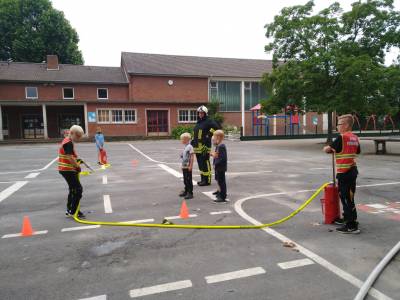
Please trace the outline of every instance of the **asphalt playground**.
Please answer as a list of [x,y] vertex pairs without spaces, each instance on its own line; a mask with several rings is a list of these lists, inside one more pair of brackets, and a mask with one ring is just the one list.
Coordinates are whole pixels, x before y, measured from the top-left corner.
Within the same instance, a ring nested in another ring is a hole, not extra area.
[[[289,221],[272,228],[245,230],[169,229],[83,225],[64,215],[68,187],[56,169],[57,145],[49,144],[27,145],[5,145],[0,147],[0,299],[77,300],[152,299],[353,299],[362,283],[380,260],[400,240],[400,180],[399,176],[400,148],[396,143],[388,144],[389,155],[374,155],[373,141],[362,141],[362,154],[358,160],[360,174],[356,196],[361,235],[345,235],[334,232],[336,226],[322,224],[320,196],[303,211]],[[80,178],[85,191],[80,207],[89,220],[114,221],[130,221],[134,223],[159,223],[166,218],[175,224],[252,225],[271,222],[289,214],[308,198],[324,183],[332,179],[331,157],[322,152],[323,140],[258,141],[252,142],[228,141],[229,169],[227,175],[229,204],[213,204],[211,193],[217,188],[214,181],[211,187],[195,187],[194,199],[186,201],[190,215],[186,220],[179,217],[182,200],[177,196],[183,185],[180,175],[179,156],[182,147],[178,140],[115,142],[106,144],[111,167],[103,171],[96,164],[96,150],[94,144],[82,143],[77,145],[78,154],[97,170],[91,175]],[[384,271],[370,292],[368,299],[400,299],[400,258],[398,254]],[[25,237],[20,236],[23,217],[28,216],[35,232],[33,236]],[[194,170],[194,180],[199,179],[197,166]]]

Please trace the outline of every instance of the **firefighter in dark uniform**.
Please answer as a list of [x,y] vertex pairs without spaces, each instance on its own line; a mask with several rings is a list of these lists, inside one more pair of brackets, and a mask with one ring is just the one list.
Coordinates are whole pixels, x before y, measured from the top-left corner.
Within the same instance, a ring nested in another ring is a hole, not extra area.
[[201,175],[201,180],[197,184],[200,186],[207,186],[211,184],[211,166],[210,161],[211,143],[211,139],[215,130],[220,129],[220,125],[213,120],[209,119],[207,115],[208,109],[204,106],[200,106],[197,110],[198,115],[198,119],[197,123],[194,128],[194,136],[192,141],[192,145],[197,159],[198,165]]

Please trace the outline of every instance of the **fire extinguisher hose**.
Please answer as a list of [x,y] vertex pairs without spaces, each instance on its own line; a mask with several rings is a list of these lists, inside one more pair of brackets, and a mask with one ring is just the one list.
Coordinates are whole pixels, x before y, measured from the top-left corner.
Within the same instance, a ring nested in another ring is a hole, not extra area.
[[259,225],[200,225],[168,224],[134,223],[134,224],[127,222],[120,222],[98,221],[83,220],[78,218],[79,206],[75,213],[73,217],[76,222],[84,224],[93,225],[116,226],[144,227],[161,228],[168,228],[191,229],[261,229],[267,227],[271,227],[286,222],[292,218],[308,206],[322,191],[330,183],[324,183],[314,192],[312,196],[308,199],[289,215],[278,220],[273,222]]

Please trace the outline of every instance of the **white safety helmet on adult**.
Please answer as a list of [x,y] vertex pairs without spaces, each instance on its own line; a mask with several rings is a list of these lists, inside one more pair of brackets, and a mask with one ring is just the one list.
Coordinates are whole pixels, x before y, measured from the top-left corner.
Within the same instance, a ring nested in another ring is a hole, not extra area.
[[208,110],[206,106],[203,105],[201,106],[197,109],[198,114],[200,112],[205,112],[203,113],[208,114]]

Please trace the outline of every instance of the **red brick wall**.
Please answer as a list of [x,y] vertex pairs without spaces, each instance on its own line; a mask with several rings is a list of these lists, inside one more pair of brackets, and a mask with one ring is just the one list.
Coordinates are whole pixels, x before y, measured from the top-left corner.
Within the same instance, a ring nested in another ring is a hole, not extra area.
[[[26,100],[25,91],[25,87],[30,86],[37,87],[39,100],[49,101],[54,100],[61,100],[66,102],[77,101],[105,101],[109,102],[118,101],[128,101],[128,85],[103,85],[67,84],[60,84],[50,85],[41,83],[32,84],[28,83],[24,84],[14,83],[0,83],[0,100]],[[63,100],[63,87],[70,87],[74,88],[74,100]],[[108,88],[108,94],[109,100],[97,100],[97,88]],[[27,100],[30,101],[37,101],[35,100]]]
[[[147,103],[152,102],[171,103],[206,103],[208,100],[208,78],[194,78],[172,77],[160,77],[138,76],[132,76],[130,82],[131,96],[134,102],[140,102],[144,101]],[[173,86],[168,85],[168,80],[173,80]]]

